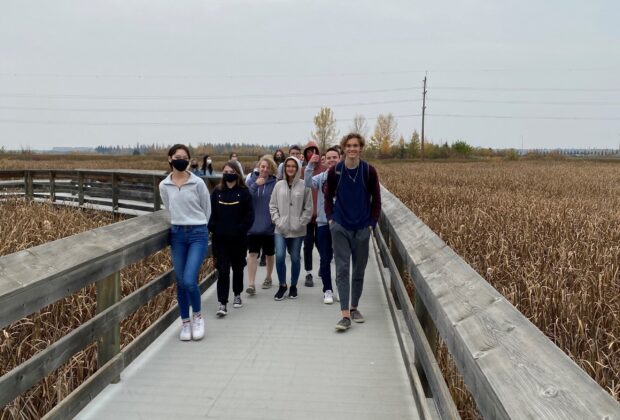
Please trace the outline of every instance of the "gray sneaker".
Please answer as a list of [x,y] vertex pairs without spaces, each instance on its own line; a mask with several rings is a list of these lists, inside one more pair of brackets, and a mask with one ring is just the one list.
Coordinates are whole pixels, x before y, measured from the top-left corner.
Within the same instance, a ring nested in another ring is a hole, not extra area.
[[270,278],[266,278],[262,284],[262,289],[268,289],[272,287],[272,279]]
[[350,328],[351,326],[351,321],[349,318],[345,318],[343,317],[336,325],[335,329],[339,331],[344,331]]
[[352,321],[358,323],[364,323],[365,321],[364,317],[362,315],[359,310],[355,309],[353,311],[353,308],[350,312],[351,318]]
[[233,307],[236,308],[241,308],[243,305],[242,300],[240,295],[236,295],[234,296]]
[[303,284],[307,287],[314,287],[313,278],[312,274],[308,273],[305,278],[305,283]]

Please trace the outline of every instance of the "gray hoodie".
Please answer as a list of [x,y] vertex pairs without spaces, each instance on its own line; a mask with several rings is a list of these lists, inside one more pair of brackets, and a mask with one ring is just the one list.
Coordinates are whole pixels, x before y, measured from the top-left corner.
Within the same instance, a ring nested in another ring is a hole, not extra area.
[[269,207],[272,222],[275,224],[275,233],[280,234],[287,238],[301,237],[306,235],[306,226],[312,218],[313,204],[311,189],[305,187],[304,181],[300,179],[302,170],[300,161],[293,157],[288,157],[284,163],[284,169],[287,162],[291,160],[295,162],[297,166],[297,171],[291,186],[288,185],[286,178],[277,182],[271,196]]

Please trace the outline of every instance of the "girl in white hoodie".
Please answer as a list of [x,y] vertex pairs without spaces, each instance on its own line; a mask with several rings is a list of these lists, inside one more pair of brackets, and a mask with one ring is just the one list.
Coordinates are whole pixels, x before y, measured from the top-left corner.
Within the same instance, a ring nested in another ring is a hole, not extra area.
[[276,269],[280,286],[273,299],[278,301],[282,300],[287,290],[285,257],[287,249],[291,259],[291,285],[288,297],[292,299],[297,298],[297,284],[300,272],[301,250],[301,245],[306,232],[306,226],[312,218],[313,204],[311,189],[305,187],[304,182],[301,178],[301,164],[299,160],[293,157],[289,157],[284,161],[283,179],[277,182],[272,193],[269,208],[272,221],[275,225]]

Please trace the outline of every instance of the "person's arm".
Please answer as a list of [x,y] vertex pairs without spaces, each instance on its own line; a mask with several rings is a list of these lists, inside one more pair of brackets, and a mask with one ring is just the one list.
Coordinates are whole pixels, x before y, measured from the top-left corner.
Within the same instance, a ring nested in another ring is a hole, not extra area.
[[167,210],[169,210],[169,201],[168,192],[165,185],[164,186],[163,181],[162,181],[159,186],[159,191],[161,200]]
[[201,208],[203,209],[207,222],[207,224],[210,219],[211,213],[211,202],[208,189],[205,183],[201,179],[198,185],[198,191]]
[[256,196],[256,195],[258,191],[258,186],[256,183],[256,179],[254,176],[250,176],[248,181],[247,182],[248,189],[251,196]]
[[272,192],[269,204],[269,210],[271,218],[273,224],[277,226],[278,225],[278,221],[280,217],[278,206],[278,202],[277,198],[278,192],[277,193],[279,181],[274,188],[273,192]]
[[212,209],[211,215],[209,219],[208,220],[208,231],[213,232],[217,223],[217,216],[218,212],[217,201],[216,197],[218,190],[216,187],[211,194],[210,199],[210,206]]
[[313,201],[312,190],[309,188],[304,188],[304,206],[300,220],[301,225],[307,225],[311,221],[313,212]]
[[337,164],[328,170],[327,177],[324,187],[324,208],[328,222],[331,223],[333,218],[333,201],[335,197],[336,183],[336,178],[335,169]]
[[251,227],[254,222],[254,210],[252,202],[252,197],[248,192],[245,196],[243,206],[244,204],[244,218],[241,224],[242,233],[247,234]]
[[374,167],[369,165],[369,192],[371,196],[371,226],[374,228],[378,222],[380,217],[381,211],[381,195],[380,184],[378,174]]
[[304,171],[304,178],[303,178],[306,188],[317,188],[313,186],[313,184],[312,173],[314,169],[314,164],[311,162],[309,162]]

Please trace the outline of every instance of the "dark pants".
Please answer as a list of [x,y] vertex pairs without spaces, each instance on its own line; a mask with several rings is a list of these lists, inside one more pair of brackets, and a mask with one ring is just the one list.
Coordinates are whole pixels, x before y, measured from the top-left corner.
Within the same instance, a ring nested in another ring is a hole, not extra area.
[[307,271],[311,271],[313,267],[312,261],[313,247],[316,246],[319,250],[318,233],[318,227],[316,222],[308,223],[307,228],[306,236],[304,238],[304,269]]
[[245,236],[223,236],[213,235],[213,250],[216,261],[216,268],[218,272],[217,288],[218,300],[221,304],[227,304],[230,287],[230,272],[232,267],[233,278],[232,281],[233,295],[240,295],[243,290],[243,279],[244,275],[243,271],[246,264],[246,255],[247,245]]
[[[336,266],[336,284],[338,288],[340,300],[341,310],[349,310],[350,307],[357,308],[363,289],[365,269],[368,261],[370,232],[369,228],[365,228],[357,230],[348,230],[334,221],[330,226],[330,232],[332,236],[332,241]],[[351,278],[349,278],[350,272],[350,263],[352,266]]]
[[331,267],[330,267],[333,256],[332,239],[331,234],[329,229],[329,225],[319,225],[317,230],[318,246],[320,257],[320,273],[323,286],[323,292],[329,290],[333,290],[331,275]]

